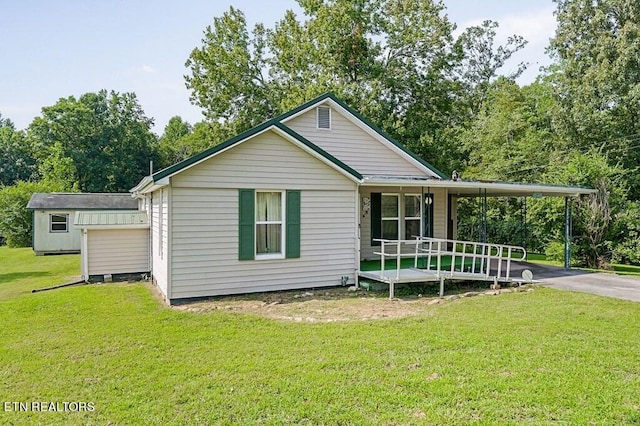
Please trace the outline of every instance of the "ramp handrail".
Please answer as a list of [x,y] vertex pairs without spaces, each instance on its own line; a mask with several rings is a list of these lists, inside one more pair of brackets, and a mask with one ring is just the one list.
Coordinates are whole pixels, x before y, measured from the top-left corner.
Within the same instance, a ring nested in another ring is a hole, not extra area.
[[[426,270],[435,272],[436,277],[447,276],[452,277],[455,271],[456,260],[460,260],[460,272],[468,272],[474,274],[483,274],[487,280],[509,280],[510,276],[511,261],[526,261],[526,249],[519,246],[427,237],[419,237],[409,240],[373,239],[380,243],[381,249],[373,253],[381,257],[381,267],[380,276],[384,276],[385,262],[388,257],[396,259],[396,282],[400,279],[401,259],[406,258],[414,258],[414,267],[418,269],[418,259],[423,257],[427,259]],[[443,256],[451,256],[451,267],[445,272],[442,267]],[[402,245],[412,246],[413,253],[402,252]],[[491,267],[495,260],[496,270],[495,275],[491,276]],[[465,271],[465,263],[469,259],[471,263],[469,270]],[[392,253],[385,250],[390,246],[396,246]],[[432,269],[432,262],[435,257],[436,265]]]
[[[426,270],[432,270],[431,264],[432,258],[436,256],[436,267],[435,272],[439,276],[442,271],[442,256],[451,256],[450,274],[455,271],[456,260],[460,259],[460,272],[468,272],[476,274],[484,274],[487,279],[492,278],[496,280],[509,280],[510,276],[511,261],[525,261],[527,255],[525,247],[503,244],[485,243],[470,241],[424,237],[418,239],[422,245],[419,249],[416,244],[416,267],[418,257],[425,257],[421,255],[426,253],[427,261]],[[491,277],[491,266],[496,260],[496,274]],[[471,265],[469,271],[465,270],[465,260],[471,260]]]

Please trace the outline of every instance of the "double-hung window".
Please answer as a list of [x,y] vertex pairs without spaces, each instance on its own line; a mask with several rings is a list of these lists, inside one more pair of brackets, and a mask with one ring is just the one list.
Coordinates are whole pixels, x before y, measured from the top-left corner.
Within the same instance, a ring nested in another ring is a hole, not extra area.
[[255,249],[256,257],[283,257],[283,240],[284,236],[283,227],[283,201],[284,197],[282,192],[262,192],[256,191],[255,218],[255,225],[256,245]]
[[404,205],[405,213],[404,217],[405,221],[405,234],[404,238],[408,240],[421,236],[421,227],[422,211],[421,194],[405,194],[404,199]]
[[272,191],[247,189],[239,189],[239,260],[280,259],[300,258],[301,211],[301,190]]
[[69,214],[50,214],[50,226],[49,231],[52,233],[63,233],[68,232],[69,222]]
[[381,204],[382,208],[381,212],[382,228],[382,239],[396,240],[399,239],[400,229],[400,221],[399,198],[399,194],[382,194],[381,199]]

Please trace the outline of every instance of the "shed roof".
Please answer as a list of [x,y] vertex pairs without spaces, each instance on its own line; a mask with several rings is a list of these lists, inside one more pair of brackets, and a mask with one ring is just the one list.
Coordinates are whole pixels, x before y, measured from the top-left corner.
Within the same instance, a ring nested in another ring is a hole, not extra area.
[[137,210],[137,201],[128,193],[34,193],[27,205],[27,209],[54,210]]
[[76,216],[74,224],[77,228],[95,229],[148,228],[149,224],[148,217],[145,211],[137,211],[126,210],[124,211],[110,210],[108,211],[80,211]]

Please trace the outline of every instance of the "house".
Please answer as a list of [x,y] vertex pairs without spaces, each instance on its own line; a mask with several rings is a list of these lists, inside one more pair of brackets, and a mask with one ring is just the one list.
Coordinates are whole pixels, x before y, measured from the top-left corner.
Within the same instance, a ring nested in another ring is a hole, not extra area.
[[81,248],[81,231],[74,226],[74,220],[77,212],[83,211],[106,210],[136,210],[139,203],[128,194],[98,193],[34,193],[26,207],[33,211],[33,249],[36,255],[71,253],[79,253]]
[[131,192],[140,201],[150,220],[150,270],[155,283],[169,303],[183,299],[231,294],[353,284],[357,281],[361,261],[374,258],[382,239],[400,240],[423,236],[455,238],[456,198],[466,196],[529,195],[574,196],[590,192],[582,188],[467,181],[450,179],[387,135],[332,94],[325,94],[199,154],[144,178]]

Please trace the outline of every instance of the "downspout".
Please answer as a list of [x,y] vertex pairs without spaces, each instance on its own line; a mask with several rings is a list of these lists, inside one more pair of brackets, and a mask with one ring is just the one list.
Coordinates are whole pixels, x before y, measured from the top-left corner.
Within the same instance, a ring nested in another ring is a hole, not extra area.
[[150,272],[151,282],[153,284],[154,277],[153,268],[154,263],[153,258],[153,234],[154,230],[153,209],[153,192],[151,192],[149,196],[149,204],[148,211],[150,224],[149,241],[149,268]]
[[360,235],[361,227],[360,190],[361,186],[360,183],[356,183],[355,200],[355,213],[356,213],[354,226],[355,264],[355,272],[354,276],[355,284],[356,289],[359,288],[359,273],[360,269],[361,247],[361,233]]
[[89,281],[88,258],[88,231],[85,227],[82,231],[82,246],[83,250],[81,250],[82,254],[82,271],[83,275],[82,278],[87,282]]

